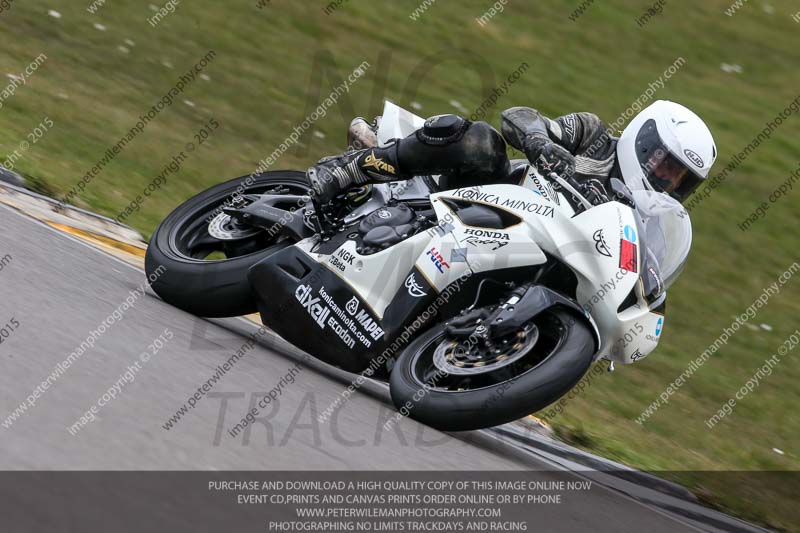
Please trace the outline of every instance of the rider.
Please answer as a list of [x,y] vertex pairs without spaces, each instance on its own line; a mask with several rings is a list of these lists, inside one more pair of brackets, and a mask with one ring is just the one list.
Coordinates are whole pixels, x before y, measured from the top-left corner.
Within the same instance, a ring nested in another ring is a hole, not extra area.
[[440,185],[450,188],[508,182],[512,180],[511,167],[506,151],[506,142],[523,153],[543,173],[555,172],[594,205],[606,201],[610,178],[621,178],[631,190],[652,190],[666,193],[682,203],[706,178],[717,156],[714,140],[706,124],[693,112],[680,104],[660,100],[641,111],[626,127],[619,138],[615,138],[596,115],[584,112],[570,114],[551,120],[532,108],[516,107],[504,110],[501,120],[501,134],[486,122],[471,122],[456,115],[440,115],[429,118],[422,128],[405,138],[394,140],[378,148],[375,129],[359,118],[351,123],[349,139],[351,146],[367,146],[320,160],[307,174],[317,202],[325,204],[354,185],[408,179],[417,175],[441,174]]

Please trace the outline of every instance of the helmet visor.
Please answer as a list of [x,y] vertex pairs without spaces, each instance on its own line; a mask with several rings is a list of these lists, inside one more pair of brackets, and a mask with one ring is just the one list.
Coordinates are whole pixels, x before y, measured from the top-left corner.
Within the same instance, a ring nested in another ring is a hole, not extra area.
[[654,120],[649,120],[644,125],[637,136],[636,143],[636,151],[642,170],[651,186],[657,191],[667,193],[682,203],[705,179],[698,174],[680,159],[671,153],[660,137]]
[[649,182],[657,191],[664,192],[671,195],[682,202],[700,185],[703,179],[689,168],[685,163],[674,156],[662,146],[654,151],[642,168]]

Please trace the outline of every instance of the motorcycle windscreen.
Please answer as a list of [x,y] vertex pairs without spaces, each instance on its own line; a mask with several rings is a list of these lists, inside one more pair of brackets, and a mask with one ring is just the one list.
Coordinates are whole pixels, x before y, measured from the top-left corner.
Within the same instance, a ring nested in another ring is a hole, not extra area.
[[384,146],[394,139],[404,138],[413,133],[424,125],[426,120],[386,99],[377,134],[379,146]]
[[665,194],[646,190],[633,191],[633,195],[643,227],[643,234],[647,244],[647,248],[652,254],[652,259],[658,267],[665,289],[670,287],[679,276],[688,258],[692,241],[692,231],[690,218],[683,206],[673,198]]

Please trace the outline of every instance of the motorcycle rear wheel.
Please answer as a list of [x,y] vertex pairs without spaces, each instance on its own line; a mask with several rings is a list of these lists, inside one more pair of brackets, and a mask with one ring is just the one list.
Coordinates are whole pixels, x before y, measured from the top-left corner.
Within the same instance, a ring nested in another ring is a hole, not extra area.
[[[531,347],[519,337],[514,341],[524,348],[526,353],[504,353],[505,359],[494,363],[489,358],[472,365],[472,374],[452,375],[442,370],[435,362],[437,349],[441,352],[441,346],[455,343],[447,335],[443,324],[433,327],[408,346],[391,370],[390,390],[393,403],[403,414],[442,431],[462,431],[482,429],[510,422],[542,409],[568,392],[587,372],[592,362],[595,349],[595,339],[589,325],[564,309],[552,308],[532,319],[538,330],[538,337]],[[457,364],[466,364],[455,355],[450,355]]]
[[241,194],[261,194],[268,192],[279,194],[306,195],[310,188],[303,172],[291,171],[271,171],[263,173],[236,178],[207,189],[180,205],[162,221],[151,237],[145,259],[145,269],[152,288],[164,301],[195,315],[205,317],[224,317],[245,315],[256,311],[256,300],[247,278],[249,268],[270,255],[292,244],[288,238],[247,227],[232,228],[244,237],[233,241],[216,239],[208,231],[208,220],[219,214],[221,206],[237,192]]

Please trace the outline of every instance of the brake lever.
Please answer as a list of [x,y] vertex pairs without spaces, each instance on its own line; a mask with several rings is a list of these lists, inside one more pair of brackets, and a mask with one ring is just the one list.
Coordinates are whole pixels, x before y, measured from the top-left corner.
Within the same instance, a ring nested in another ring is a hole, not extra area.
[[553,181],[561,188],[571,194],[573,202],[570,202],[577,213],[576,214],[592,208],[593,204],[586,199],[577,189],[574,185],[578,184],[571,183],[566,179],[560,176],[554,172],[550,172],[547,176],[547,178]]

